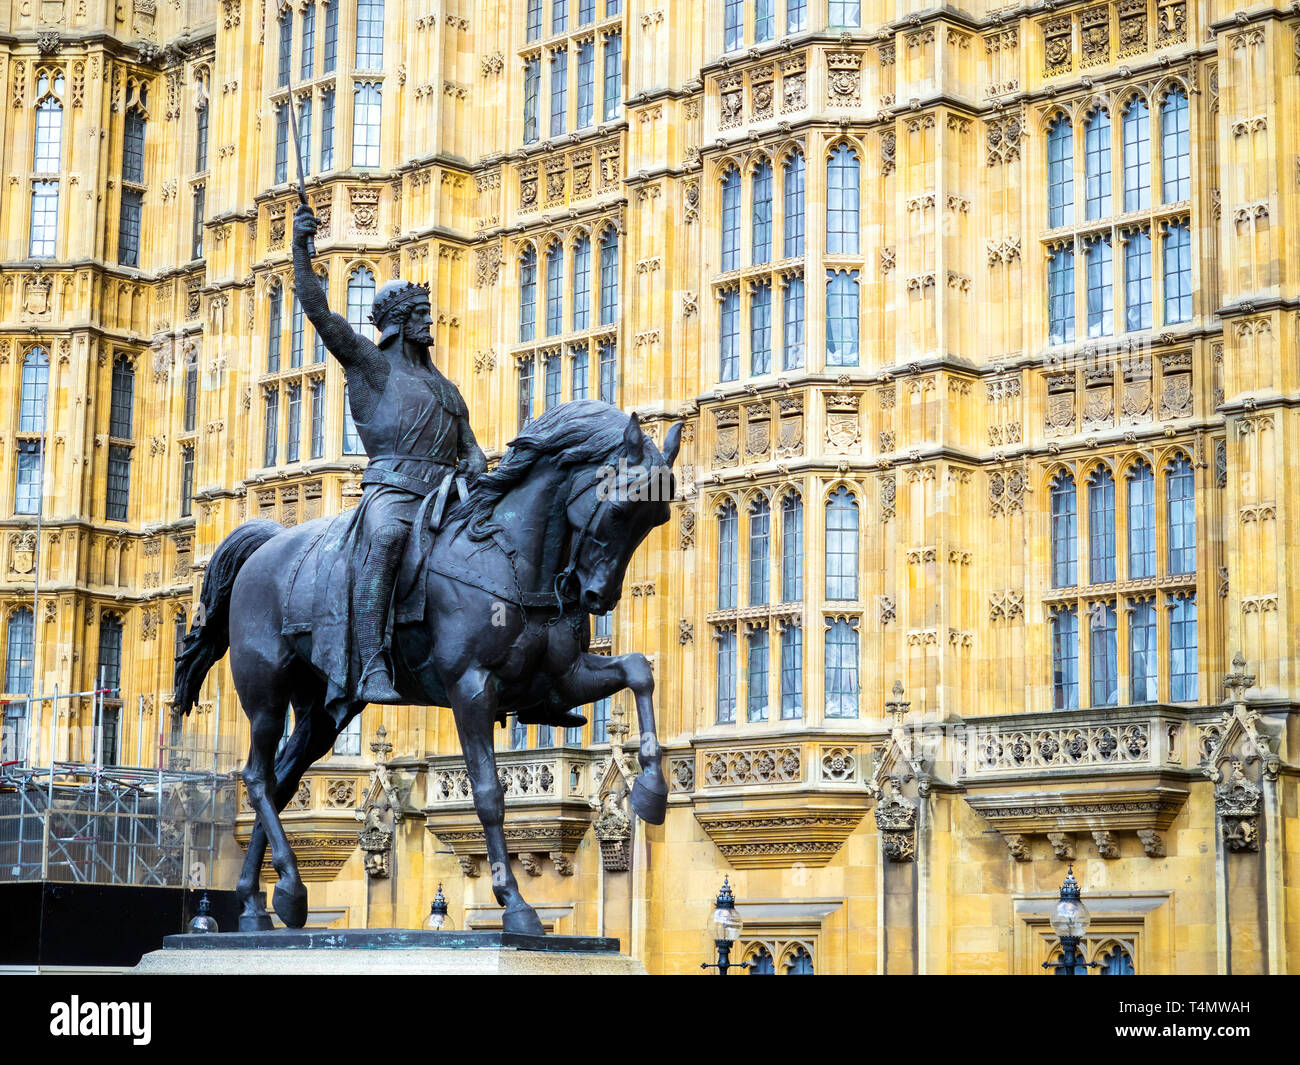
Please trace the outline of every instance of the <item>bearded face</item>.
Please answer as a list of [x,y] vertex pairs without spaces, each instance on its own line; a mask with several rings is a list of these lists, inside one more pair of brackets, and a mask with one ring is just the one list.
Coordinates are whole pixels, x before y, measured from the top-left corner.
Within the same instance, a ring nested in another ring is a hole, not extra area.
[[406,340],[430,346],[434,342],[431,333],[432,320],[430,304],[426,301],[418,301],[413,307],[403,326],[403,334]]

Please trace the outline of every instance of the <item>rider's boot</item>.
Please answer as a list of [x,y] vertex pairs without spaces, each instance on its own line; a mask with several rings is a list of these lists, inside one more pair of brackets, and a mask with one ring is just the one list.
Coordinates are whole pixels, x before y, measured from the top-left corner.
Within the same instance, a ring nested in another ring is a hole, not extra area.
[[394,688],[391,662],[384,644],[388,618],[405,531],[404,526],[382,526],[371,541],[354,589],[355,630],[361,667],[358,697],[366,703],[400,704],[406,701]]

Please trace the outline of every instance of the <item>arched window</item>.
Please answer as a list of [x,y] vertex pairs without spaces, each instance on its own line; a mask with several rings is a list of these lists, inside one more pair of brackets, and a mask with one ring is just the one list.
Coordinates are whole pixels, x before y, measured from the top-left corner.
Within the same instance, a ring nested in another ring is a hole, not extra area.
[[782,501],[781,558],[781,602],[799,602],[803,597],[803,515],[802,500],[792,492],[786,495]]
[[1073,223],[1073,130],[1070,120],[1062,115],[1049,126],[1047,140],[1049,229]]
[[129,359],[123,355],[119,355],[114,360],[111,390],[110,409],[109,436],[120,439],[131,439],[133,431],[134,386],[134,369]]
[[1150,208],[1151,163],[1150,144],[1150,116],[1147,101],[1139,96],[1133,96],[1124,109],[1122,126],[1124,182],[1124,208],[1125,212]]
[[611,226],[605,230],[600,243],[600,325],[614,324],[618,320],[619,298],[619,243],[617,230]]
[[[118,247],[118,264],[139,267],[140,236],[142,213],[145,147],[145,115],[139,107],[132,107],[125,114],[122,169],[123,186],[120,195]],[[142,101],[145,91],[141,89],[140,94]]]
[[358,0],[356,44],[356,70],[380,70],[383,65],[383,42],[384,0]]
[[539,111],[541,86],[541,59],[535,56],[525,62],[524,79],[523,137],[524,144],[534,143],[540,139]]
[[856,718],[858,714],[859,684],[859,647],[856,623],[839,617],[828,621],[825,646],[825,717],[830,718]]
[[741,179],[739,171],[733,167],[724,175],[721,188],[722,204],[721,255],[721,269],[723,273],[739,268]]
[[591,247],[589,238],[583,236],[576,240],[573,251],[572,326],[573,330],[584,330],[590,327],[591,290]]
[[546,253],[546,336],[558,335],[562,330],[563,284],[563,248],[556,242]]
[[34,635],[33,612],[29,607],[20,607],[12,612],[9,618],[7,635],[4,691],[10,694],[32,694],[34,666]]
[[766,947],[759,945],[751,954],[749,960],[749,966],[746,971],[747,975],[775,975],[775,969],[772,956]]
[[1053,673],[1053,695],[1054,709],[1078,709],[1078,615],[1075,607],[1059,607],[1051,613]]
[[758,265],[770,261],[772,256],[772,169],[770,163],[765,161],[754,170],[752,190],[753,195],[751,245],[752,249],[752,265]]
[[1051,507],[1050,531],[1051,545],[1052,588],[1072,587],[1077,584],[1077,509],[1076,488],[1073,476],[1068,471],[1062,471],[1052,482],[1050,493]]
[[1163,203],[1174,203],[1190,199],[1190,154],[1188,98],[1183,88],[1175,87],[1165,95],[1161,108],[1161,131],[1162,141],[1161,154],[1163,189]]
[[1174,702],[1194,701],[1198,698],[1197,615],[1197,606],[1195,593],[1173,595],[1170,607],[1170,700]]
[[1155,576],[1156,556],[1155,527],[1154,478],[1150,465],[1140,461],[1130,471],[1127,478],[1128,579],[1137,579]]
[[814,975],[812,957],[804,946],[799,946],[786,955],[785,962],[786,975]]
[[277,372],[280,368],[282,336],[283,293],[278,281],[270,287],[268,294],[268,345],[267,368],[268,372]]
[[61,94],[63,86],[62,76],[56,77],[52,89],[46,76],[42,74],[38,82],[38,95],[44,93],[36,108],[36,121],[33,172],[47,174],[58,173],[61,169],[63,106],[56,93]]
[[828,201],[827,206],[827,254],[857,254],[859,250],[859,163],[857,153],[848,144],[841,144],[832,151],[827,162]]
[[124,129],[122,176],[123,180],[138,183],[144,183],[145,121],[145,116],[140,108],[133,107],[126,112]]
[[1112,214],[1111,121],[1107,110],[1099,108],[1085,119],[1084,132],[1086,194],[1086,217],[1093,220]]
[[859,362],[859,271],[830,270],[827,275],[826,365],[836,367],[857,366]]
[[767,605],[769,599],[770,573],[770,507],[766,498],[759,497],[750,507],[749,540],[749,606]]
[[1100,967],[1098,971],[1100,975],[1135,975],[1135,970],[1133,960],[1131,955],[1125,947],[1116,943],[1110,950],[1105,950],[1099,955]]
[[859,515],[857,502],[847,488],[840,486],[830,496],[826,505],[826,599],[855,601],[858,597],[858,543]]
[[314,74],[315,36],[315,17],[316,13],[315,2],[311,0],[304,8],[302,13],[301,38],[300,75],[301,80],[310,80]]
[[1157,623],[1154,603],[1150,599],[1132,600],[1129,618],[1129,649],[1130,701],[1135,704],[1154,702],[1157,697]]
[[1113,603],[1099,601],[1091,604],[1089,622],[1090,642],[1091,706],[1115,706],[1118,701],[1117,618]]
[[727,500],[718,514],[718,554],[717,593],[718,609],[731,609],[736,607],[738,599],[738,543],[737,510],[734,502]]
[[46,350],[38,346],[32,348],[24,358],[22,372],[19,431],[25,433],[43,433],[45,428],[49,372],[49,358]]
[[1166,470],[1166,491],[1168,518],[1169,570],[1170,574],[1188,574],[1196,572],[1196,522],[1194,477],[1191,464],[1186,457],[1179,457]]
[[1098,467],[1089,479],[1089,535],[1090,561],[1089,578],[1091,583],[1104,583],[1116,580],[1116,552],[1114,480],[1109,470],[1104,467]]
[[537,282],[536,251],[531,247],[527,247],[520,261],[520,318],[519,337],[521,342],[534,340],[536,333],[536,288]]
[[805,163],[803,153],[795,150],[786,160],[783,173],[783,257],[803,256],[804,252]]
[[747,640],[748,650],[747,677],[747,721],[752,722],[767,722],[769,715],[769,679],[770,657],[769,631],[765,625],[758,625],[751,629]]
[[302,366],[304,354],[306,322],[304,310],[295,290],[292,300],[291,323],[291,356],[290,365],[293,369]]

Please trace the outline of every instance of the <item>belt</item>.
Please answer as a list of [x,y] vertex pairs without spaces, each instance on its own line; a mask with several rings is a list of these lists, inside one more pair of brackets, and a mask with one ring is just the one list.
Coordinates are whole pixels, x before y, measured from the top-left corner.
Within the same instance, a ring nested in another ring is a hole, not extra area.
[[[426,496],[439,490],[440,483],[437,479],[432,481],[373,466],[368,466],[362,477],[362,485],[373,484],[383,484],[422,496]],[[451,467],[444,463],[437,463],[439,467],[451,473]]]

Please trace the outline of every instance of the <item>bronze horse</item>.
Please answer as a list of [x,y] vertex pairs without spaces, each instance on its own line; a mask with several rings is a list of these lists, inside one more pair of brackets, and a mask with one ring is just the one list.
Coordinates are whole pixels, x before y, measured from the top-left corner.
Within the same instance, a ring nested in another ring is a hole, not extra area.
[[[634,694],[640,732],[638,776],[630,800],[636,814],[652,824],[664,822],[667,791],[653,713],[653,680],[648,660],[639,652],[609,657],[589,653],[589,614],[608,612],[618,600],[629,559],[651,530],[669,519],[681,423],[671,426],[662,453],[632,417],[602,403],[583,399],[558,406],[535,420],[517,437],[496,469],[477,478],[469,496],[450,512],[436,535],[419,521],[405,548],[392,641],[397,690],[411,704],[452,708],[486,842],[495,898],[504,908],[504,930],[542,935],[541,921],[523,898],[510,866],[503,827],[504,801],[493,749],[493,727],[512,711],[531,721],[560,720],[565,711],[629,688]],[[286,619],[314,589],[293,578],[311,559],[329,517],[289,528],[262,519],[241,525],[220,544],[208,564],[196,617],[175,666],[175,706],[187,714],[209,669],[229,650],[234,683],[251,728],[250,752],[243,776],[256,820],[237,888],[242,932],[270,929],[258,873],[268,839],[278,880],[272,905],[287,927],[302,927],[307,917],[307,893],[279,816],[308,767],[330,750],[339,732],[366,705],[352,697],[327,701],[327,681],[312,664],[311,631],[296,632]],[[295,715],[294,733],[276,756],[290,703]]]

